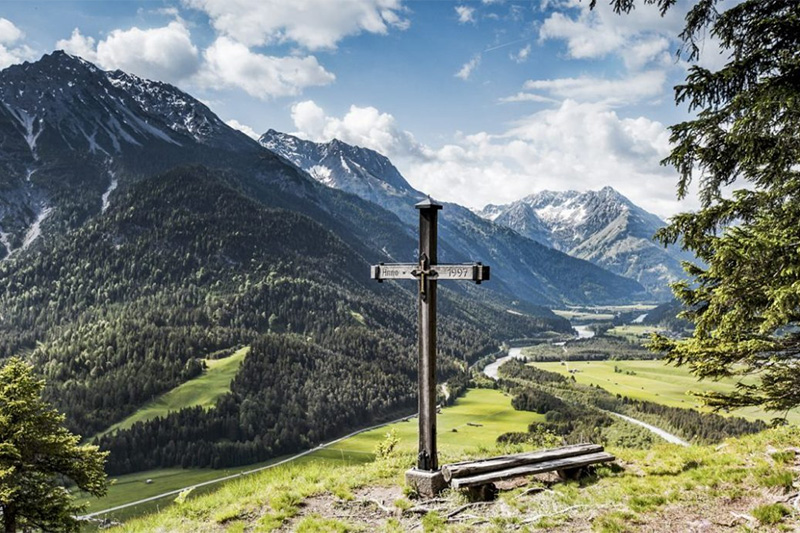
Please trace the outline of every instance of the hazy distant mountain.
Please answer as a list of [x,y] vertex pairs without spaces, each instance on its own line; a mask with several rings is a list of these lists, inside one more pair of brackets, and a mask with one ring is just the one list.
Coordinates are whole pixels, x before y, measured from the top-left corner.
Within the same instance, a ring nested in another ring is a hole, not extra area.
[[[575,259],[498,224],[485,220],[463,207],[453,204],[446,204],[441,216],[441,239],[448,247],[441,255],[440,261],[479,260],[492,265],[494,277],[506,285],[510,291],[538,303],[555,303],[559,300],[583,304],[635,299],[643,295],[642,287],[636,283],[612,274],[589,263]],[[416,228],[418,215],[412,206],[425,195],[410,186],[388,158],[370,149],[352,146],[337,140],[326,143],[317,143],[300,139],[291,135],[269,130],[258,140],[262,145],[290,161],[322,183],[358,195],[391,211],[412,228]]]
[[639,207],[611,187],[605,187],[601,190],[582,193],[575,191],[543,191],[506,205],[488,205],[478,213],[487,219],[506,226],[541,243],[546,244],[576,257],[588,260],[618,274],[637,280],[659,299],[671,296],[667,283],[683,276],[680,260],[692,258],[675,246],[666,248],[652,240],[654,233],[666,224],[663,220]]

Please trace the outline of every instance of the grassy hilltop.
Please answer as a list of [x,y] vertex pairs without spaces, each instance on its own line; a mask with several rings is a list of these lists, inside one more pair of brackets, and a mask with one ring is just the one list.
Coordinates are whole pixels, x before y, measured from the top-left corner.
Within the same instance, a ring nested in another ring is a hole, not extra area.
[[[796,531],[800,524],[796,508],[797,492],[794,487],[800,467],[799,428],[790,426],[727,441],[720,445],[683,447],[665,444],[647,450],[611,449],[618,457],[616,466],[597,468],[596,475],[579,483],[553,483],[549,477],[503,492],[495,503],[470,505],[460,493],[446,492],[441,499],[425,502],[417,500],[403,490],[403,471],[414,463],[414,454],[405,447],[384,458],[360,465],[342,466],[320,461],[283,467],[224,486],[219,491],[181,502],[158,514],[131,521],[114,531],[301,531],[407,531],[422,527],[422,531],[654,531]],[[447,456],[446,460],[485,454],[475,451]]]

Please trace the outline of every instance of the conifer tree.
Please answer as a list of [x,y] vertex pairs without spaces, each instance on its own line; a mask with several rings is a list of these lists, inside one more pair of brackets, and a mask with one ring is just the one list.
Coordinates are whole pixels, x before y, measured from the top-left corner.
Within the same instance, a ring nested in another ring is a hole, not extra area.
[[[688,60],[698,59],[701,41],[709,35],[718,40],[729,60],[718,72],[692,65],[684,83],[676,88],[676,103],[686,103],[696,117],[671,127],[672,152],[664,161],[679,170],[678,197],[685,197],[693,180],[699,185],[700,210],[676,215],[657,237],[664,243],[678,242],[701,259],[697,264],[685,266],[690,278],[672,286],[687,310],[683,315],[695,324],[694,336],[683,341],[656,336],[651,347],[666,352],[670,361],[690,367],[698,376],[713,378],[734,375],[754,375],[756,383],[742,384],[731,394],[707,393],[704,400],[713,407],[725,409],[753,405],[780,412],[800,405],[800,146],[800,3],[796,0],[746,0],[740,3],[717,0],[697,0],[689,10],[681,37]],[[635,0],[612,0],[617,12],[626,12],[635,7]],[[663,13],[675,5],[675,0],[644,0],[645,4],[655,4]]]
[[79,438],[63,427],[64,417],[40,398],[45,382],[35,377],[31,366],[17,358],[11,358],[0,370],[0,508],[5,533],[11,533],[20,530],[40,529],[47,531],[77,531],[80,525],[74,516],[82,508],[74,504],[63,484],[67,479],[81,489],[95,496],[105,495],[107,485],[106,476],[103,469],[106,453],[91,445],[79,446]]

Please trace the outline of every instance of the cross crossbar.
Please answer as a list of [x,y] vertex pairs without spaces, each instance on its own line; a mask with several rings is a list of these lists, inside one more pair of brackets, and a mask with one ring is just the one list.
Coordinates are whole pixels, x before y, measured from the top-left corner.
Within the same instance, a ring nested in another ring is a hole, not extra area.
[[[472,281],[479,284],[490,279],[490,266],[479,263],[468,264],[447,264],[431,265],[426,275],[432,280],[461,280]],[[417,279],[424,273],[419,270],[420,265],[413,263],[397,263],[387,264],[382,263],[371,266],[371,278],[380,282],[390,279]]]

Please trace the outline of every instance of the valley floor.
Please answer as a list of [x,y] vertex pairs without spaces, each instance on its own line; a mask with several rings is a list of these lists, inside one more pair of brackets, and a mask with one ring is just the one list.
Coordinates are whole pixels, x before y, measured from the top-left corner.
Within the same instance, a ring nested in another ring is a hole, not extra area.
[[[686,367],[677,367],[667,364],[661,360],[611,360],[607,361],[587,361],[532,363],[536,367],[567,376],[574,376],[578,383],[599,386],[613,394],[618,394],[634,399],[649,401],[673,407],[702,410],[699,400],[690,393],[694,391],[713,391],[728,392],[733,390],[736,382],[734,378],[727,378],[716,381],[710,380],[699,381]],[[769,413],[759,409],[749,407],[732,411],[731,414],[749,419],[768,421],[774,417],[783,416],[783,413]],[[786,418],[791,423],[800,425],[800,411],[795,410],[787,413]]]

